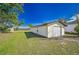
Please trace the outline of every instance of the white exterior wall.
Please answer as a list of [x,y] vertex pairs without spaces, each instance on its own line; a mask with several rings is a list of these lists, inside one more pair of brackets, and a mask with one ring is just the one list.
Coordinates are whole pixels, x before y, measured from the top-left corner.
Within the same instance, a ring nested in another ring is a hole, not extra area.
[[31,30],[32,32],[37,34],[38,32],[37,33],[37,28],[31,28]]
[[47,30],[47,26],[38,26],[40,27],[32,28],[31,27],[31,31],[34,33],[47,37],[47,33],[48,35]]
[[65,35],[65,30],[63,26],[62,29],[62,36]]
[[[62,35],[63,36],[64,35],[64,28],[63,27],[60,27],[60,25],[57,24],[49,25],[49,26],[39,26],[39,27],[31,28],[31,30],[33,33],[36,33],[36,34],[42,35],[42,36],[48,37],[48,38],[51,38],[51,37],[57,37]],[[60,34],[60,32],[62,33]],[[56,28],[55,28],[56,27]],[[62,31],[62,32],[61,32]]]
[[[60,25],[57,24],[51,25],[48,27],[48,38],[51,38],[51,37],[57,37],[62,35],[63,36],[64,35],[64,28],[62,27],[62,28],[60,28]],[[55,28],[56,26],[58,29]],[[60,32],[62,33],[60,34]],[[58,29],[60,29],[58,30]],[[61,32],[62,31],[62,32]]]
[[47,30],[47,26],[42,26],[38,27],[38,34],[42,35],[43,36],[47,37],[47,33],[48,35]]
[[75,32],[75,30],[76,24],[70,24],[66,27],[65,28],[65,32]]

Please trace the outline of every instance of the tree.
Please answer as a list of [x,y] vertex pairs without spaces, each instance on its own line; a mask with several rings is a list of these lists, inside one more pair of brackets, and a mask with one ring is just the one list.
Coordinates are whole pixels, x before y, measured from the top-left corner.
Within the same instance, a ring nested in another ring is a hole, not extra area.
[[[5,25],[5,27],[8,27],[6,24],[8,24],[11,25],[12,23],[13,25],[18,25],[19,23],[18,23],[18,15],[19,15],[19,13],[23,13],[23,4],[20,4],[20,3],[0,3],[0,24],[2,24]],[[4,27],[4,26],[3,26]],[[1,28],[1,27],[0,28]]]
[[29,27],[33,27],[33,25],[32,24],[28,24]]
[[18,22],[18,24],[19,26],[25,24],[24,19],[22,19],[22,20]]
[[77,25],[75,28],[76,31],[79,36],[79,15],[76,15],[76,19]]
[[[24,24],[25,24],[24,19],[20,20],[19,19],[18,25],[20,26]],[[18,26],[16,26],[15,30],[18,30]]]
[[75,29],[78,35],[79,35],[79,25],[78,23]]

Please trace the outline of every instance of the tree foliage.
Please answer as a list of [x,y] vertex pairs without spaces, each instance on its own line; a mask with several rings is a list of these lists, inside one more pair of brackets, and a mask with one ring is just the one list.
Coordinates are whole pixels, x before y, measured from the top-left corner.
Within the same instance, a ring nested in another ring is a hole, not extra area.
[[[23,4],[17,3],[0,3],[0,24],[2,24],[6,26],[7,27],[6,25],[8,24],[11,25],[9,24],[13,25],[12,24],[16,25],[20,24],[18,23],[18,19],[19,13],[23,13]],[[3,27],[4,27],[4,26],[3,25]],[[1,27],[0,26],[0,28],[1,28]]]
[[33,27],[33,25],[32,24],[28,24],[29,27]]
[[24,19],[22,19],[22,20],[18,22],[18,24],[19,26],[25,24]]
[[78,35],[79,35],[79,25],[78,23],[75,29]]
[[3,3],[1,4],[0,5],[0,21],[1,23],[8,22],[12,22],[14,24],[18,24],[18,16],[20,12],[23,12],[23,7],[22,9],[23,4],[13,3]]
[[75,28],[76,31],[79,36],[79,15],[76,15],[76,19],[77,25]]

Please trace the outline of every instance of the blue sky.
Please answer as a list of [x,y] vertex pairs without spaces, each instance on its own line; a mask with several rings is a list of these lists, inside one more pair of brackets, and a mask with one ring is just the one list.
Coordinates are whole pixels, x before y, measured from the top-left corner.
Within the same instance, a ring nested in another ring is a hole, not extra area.
[[60,18],[66,18],[68,21],[68,17],[69,18],[77,13],[79,13],[79,4],[77,3],[26,3],[25,5],[24,3],[23,10],[24,8],[24,13],[19,16],[20,21],[23,17],[24,19],[25,24],[22,26],[25,26],[29,24],[36,24],[48,22],[53,21],[55,21],[55,19]]

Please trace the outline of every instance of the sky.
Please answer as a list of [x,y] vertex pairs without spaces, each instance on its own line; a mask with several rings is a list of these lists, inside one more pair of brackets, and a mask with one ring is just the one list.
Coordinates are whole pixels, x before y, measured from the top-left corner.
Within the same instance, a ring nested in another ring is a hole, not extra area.
[[43,23],[50,22],[58,20],[58,18],[66,18],[64,19],[69,20],[69,18],[78,13],[79,13],[79,3],[25,3],[23,7],[24,13],[20,14],[19,19],[20,21],[23,17],[25,24],[21,25],[23,26],[27,26],[29,24],[34,24],[32,25]]

